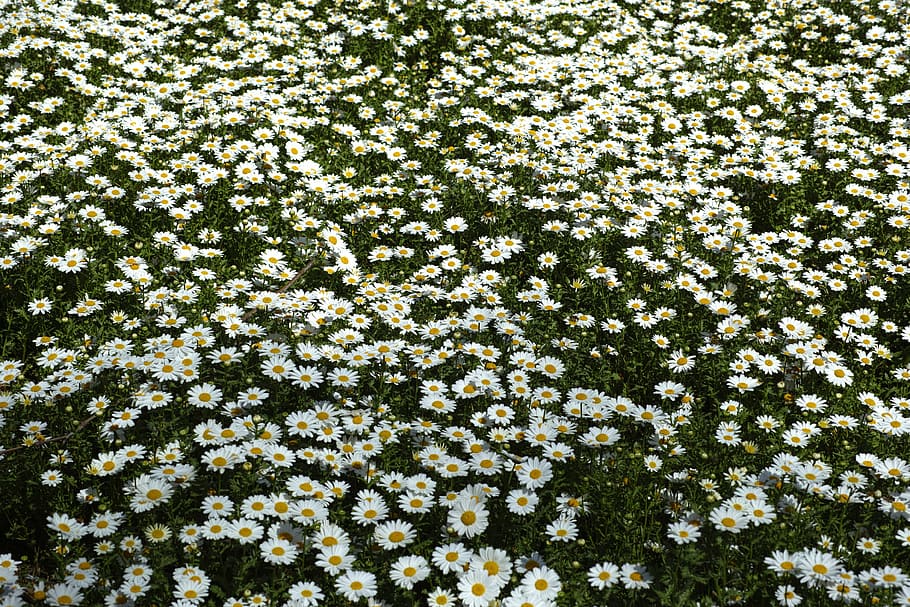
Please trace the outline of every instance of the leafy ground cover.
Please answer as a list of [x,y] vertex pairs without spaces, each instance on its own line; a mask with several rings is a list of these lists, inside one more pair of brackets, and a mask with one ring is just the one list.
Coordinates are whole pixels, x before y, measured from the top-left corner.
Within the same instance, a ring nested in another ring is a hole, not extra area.
[[77,1],[0,0],[0,496],[0,605],[446,606],[521,607],[624,605],[910,604],[910,325],[908,12],[902,2],[509,0]]

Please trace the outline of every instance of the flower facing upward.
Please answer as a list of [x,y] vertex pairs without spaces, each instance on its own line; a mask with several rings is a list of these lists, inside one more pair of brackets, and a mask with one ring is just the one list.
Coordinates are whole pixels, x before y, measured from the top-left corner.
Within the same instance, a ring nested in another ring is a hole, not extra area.
[[462,576],[458,583],[459,598],[465,607],[487,607],[499,594],[502,584],[498,579],[482,571],[470,571]]
[[302,607],[315,607],[325,597],[320,587],[311,582],[302,581],[294,584],[288,591],[292,600]]
[[373,538],[384,550],[392,550],[399,547],[403,547],[413,542],[416,536],[413,525],[404,521],[398,520],[394,520],[389,522],[378,525],[374,531]]
[[425,558],[418,556],[410,555],[398,558],[392,565],[390,571],[390,578],[397,586],[409,590],[413,588],[415,584],[425,579],[430,574],[431,570]]
[[337,591],[350,601],[358,601],[362,598],[374,597],[377,591],[376,576],[368,572],[355,570],[351,570],[336,578],[335,585]]
[[620,568],[614,564],[609,562],[605,562],[592,566],[588,571],[588,580],[590,585],[595,589],[602,590],[616,585],[620,580]]
[[488,522],[488,511],[481,502],[473,498],[462,498],[457,501],[450,510],[448,514],[448,523],[455,531],[459,536],[471,538],[481,533],[486,529]]
[[296,546],[286,539],[278,538],[271,538],[260,544],[260,554],[264,561],[271,564],[286,565],[292,564],[296,558],[299,552]]
[[634,564],[627,564],[622,566],[620,573],[620,577],[625,588],[634,590],[639,589],[648,588],[651,584],[653,577],[642,565]]
[[521,581],[521,586],[524,591],[537,599],[547,601],[555,599],[562,587],[562,583],[556,572],[545,566],[541,566],[533,569],[525,574]]

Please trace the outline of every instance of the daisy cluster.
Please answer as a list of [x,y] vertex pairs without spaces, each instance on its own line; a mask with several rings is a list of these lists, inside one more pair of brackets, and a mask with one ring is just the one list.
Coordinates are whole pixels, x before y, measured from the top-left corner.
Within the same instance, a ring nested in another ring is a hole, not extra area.
[[0,0],[0,276],[4,337],[0,359],[0,455],[12,538],[0,547],[0,605],[394,605],[538,607],[669,601],[910,604],[910,442],[910,291],[909,18],[898,2],[710,2],[422,0],[302,0],[295,2]]

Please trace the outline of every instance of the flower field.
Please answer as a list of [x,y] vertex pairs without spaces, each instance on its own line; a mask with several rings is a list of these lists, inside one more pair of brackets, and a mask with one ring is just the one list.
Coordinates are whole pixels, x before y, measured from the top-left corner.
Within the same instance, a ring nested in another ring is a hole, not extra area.
[[590,607],[613,605],[910,605],[910,8],[901,0],[655,0],[0,0],[0,599],[0,605],[291,607],[339,606]]

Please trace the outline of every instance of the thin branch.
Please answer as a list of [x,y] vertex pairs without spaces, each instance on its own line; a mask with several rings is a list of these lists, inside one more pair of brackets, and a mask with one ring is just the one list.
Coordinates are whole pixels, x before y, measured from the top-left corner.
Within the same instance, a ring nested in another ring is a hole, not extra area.
[[[316,262],[317,258],[314,258],[295,275],[290,281],[277,291],[277,293],[284,293],[303,277],[313,266]],[[246,322],[258,311],[258,307],[250,310],[241,317],[241,322]]]
[[0,457],[22,450],[34,447],[41,447],[50,443],[67,441],[90,424],[92,420],[96,418],[96,414],[82,420],[74,430],[66,434],[38,441],[31,445],[24,445],[4,450],[0,450]]

